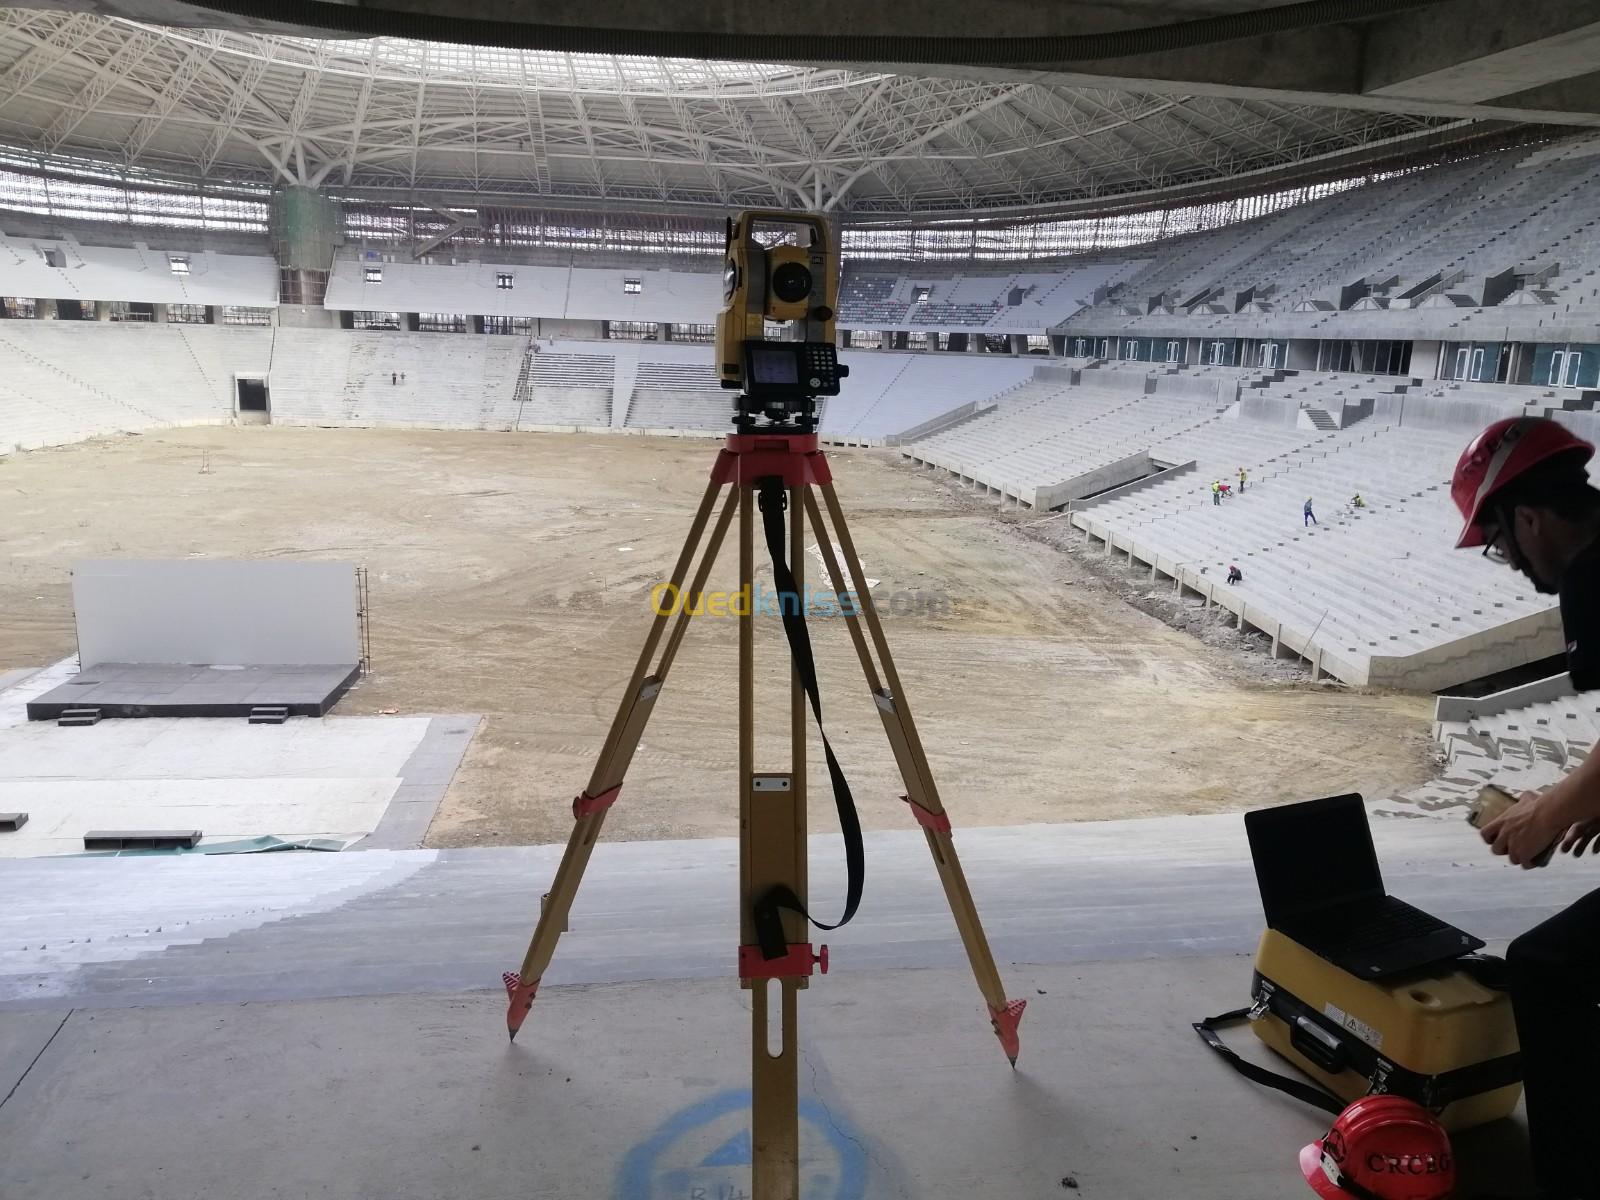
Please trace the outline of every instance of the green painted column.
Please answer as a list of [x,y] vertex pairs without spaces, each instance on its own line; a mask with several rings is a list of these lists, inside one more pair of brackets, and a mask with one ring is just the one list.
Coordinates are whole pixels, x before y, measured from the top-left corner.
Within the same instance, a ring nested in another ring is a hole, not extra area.
[[343,217],[338,203],[318,189],[289,185],[274,192],[271,199],[270,226],[279,273],[280,316],[287,323],[307,325],[337,324],[337,315],[323,310],[328,280],[337,247],[343,243]]

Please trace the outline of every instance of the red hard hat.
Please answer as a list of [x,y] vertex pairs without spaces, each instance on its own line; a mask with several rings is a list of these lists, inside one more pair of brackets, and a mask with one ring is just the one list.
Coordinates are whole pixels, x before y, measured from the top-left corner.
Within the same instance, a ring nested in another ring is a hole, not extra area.
[[1300,1168],[1314,1191],[1325,1200],[1450,1200],[1456,1185],[1455,1163],[1448,1136],[1437,1120],[1417,1103],[1395,1095],[1375,1095],[1357,1099],[1338,1116],[1328,1134],[1300,1151]]
[[1532,467],[1557,455],[1571,453],[1582,454],[1577,463],[1587,462],[1595,448],[1552,419],[1537,417],[1511,417],[1492,423],[1465,448],[1454,471],[1450,495],[1466,523],[1455,546],[1459,548],[1483,545],[1487,537],[1480,518],[1487,499]]

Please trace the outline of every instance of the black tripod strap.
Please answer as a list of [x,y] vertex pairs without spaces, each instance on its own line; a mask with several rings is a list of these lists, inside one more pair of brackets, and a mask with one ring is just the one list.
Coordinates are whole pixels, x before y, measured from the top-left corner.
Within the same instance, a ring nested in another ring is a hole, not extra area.
[[802,607],[804,601],[786,557],[786,491],[779,477],[766,477],[759,481],[759,501],[767,545],[773,569],[782,620],[794,668],[809,701],[821,737],[845,850],[847,877],[846,899],[843,915],[832,925],[817,920],[805,907],[791,888],[781,884],[770,888],[755,904],[754,921],[763,957],[769,960],[783,956],[787,948],[779,912],[783,909],[798,912],[819,929],[832,930],[849,923],[859,907],[864,882],[864,847],[859,819],[849,785],[829,743],[823,725],[814,658]]
[[1282,1092],[1334,1115],[1340,1114],[1346,1106],[1345,1102],[1320,1087],[1269,1070],[1244,1059],[1224,1043],[1218,1032],[1219,1027],[1244,1020],[1250,1015],[1251,1009],[1242,1008],[1194,1023],[1193,1027],[1202,1040],[1240,1074],[1253,1082]]

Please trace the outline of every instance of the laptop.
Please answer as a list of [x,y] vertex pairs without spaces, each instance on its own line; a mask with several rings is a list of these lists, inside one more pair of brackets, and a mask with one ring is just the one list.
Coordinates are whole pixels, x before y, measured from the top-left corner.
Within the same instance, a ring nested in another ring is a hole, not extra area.
[[1382,978],[1467,955],[1483,947],[1485,942],[1386,894],[1362,795],[1348,794],[1245,813],[1245,825],[1268,927],[1278,931],[1350,973],[1363,978]]

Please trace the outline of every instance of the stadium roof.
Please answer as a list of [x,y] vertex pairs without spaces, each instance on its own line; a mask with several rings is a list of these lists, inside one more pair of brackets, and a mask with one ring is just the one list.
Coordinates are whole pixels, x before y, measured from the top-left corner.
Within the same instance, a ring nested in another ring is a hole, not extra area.
[[1156,205],[1173,196],[1237,190],[1240,182],[1401,154],[1414,140],[1470,127],[1465,118],[1214,95],[1159,94],[1116,88],[950,78],[869,70],[478,47],[391,38],[323,39],[226,29],[168,28],[86,13],[0,9],[0,141],[35,155],[98,159],[119,168],[212,182],[330,186],[351,195],[700,211],[748,205],[820,207],[864,221],[951,216],[1088,212],[1137,195]]

